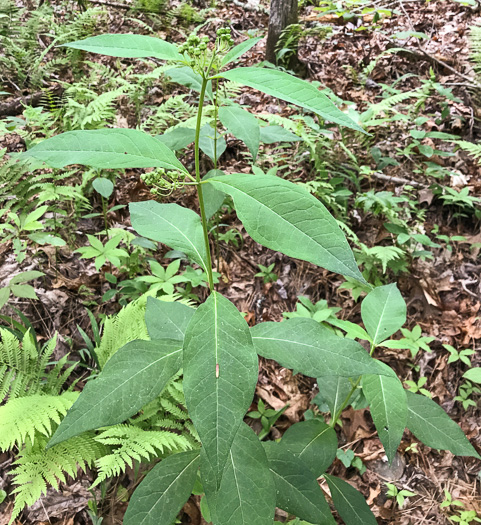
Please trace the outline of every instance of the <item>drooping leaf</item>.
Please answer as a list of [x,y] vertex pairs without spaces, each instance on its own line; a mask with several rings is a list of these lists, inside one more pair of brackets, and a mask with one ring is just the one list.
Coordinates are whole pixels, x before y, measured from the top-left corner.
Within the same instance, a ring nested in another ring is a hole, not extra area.
[[145,58],[152,57],[164,60],[182,60],[182,56],[179,53],[175,45],[154,37],[131,34],[104,34],[65,44],[64,47],[67,47],[110,56],[124,58]]
[[93,188],[103,197],[107,199],[110,197],[113,191],[114,187],[113,183],[108,179],[104,177],[100,177],[95,179],[92,183]]
[[367,331],[375,345],[385,340],[401,328],[406,321],[406,305],[395,283],[376,288],[368,294],[361,304],[361,313],[363,321]]
[[338,445],[336,433],[333,428],[321,421],[317,420],[310,420],[297,423],[289,427],[283,436],[280,445],[302,461],[306,465],[310,468],[316,478],[323,474],[332,463],[336,456]]
[[299,517],[313,524],[328,525],[335,523],[315,476],[305,463],[275,442],[268,442],[263,444],[266,452],[270,468],[274,478],[277,492],[277,506],[282,509]]
[[270,144],[278,142],[292,142],[303,141],[300,137],[280,126],[274,125],[263,127],[260,130],[260,141],[267,144]]
[[170,302],[160,300],[148,296],[147,301],[145,315],[145,321],[149,335],[152,340],[170,339],[182,342],[188,325],[195,311],[194,309],[181,303],[176,301]]
[[251,328],[252,339],[257,353],[264,358],[276,360],[281,366],[295,370],[311,377],[336,376],[355,377],[361,374],[369,374],[388,373],[385,369],[379,366],[377,361],[371,358],[361,345],[354,341],[337,336],[328,329],[312,319],[306,318],[292,318],[280,323],[274,322],[261,323]]
[[207,255],[200,217],[193,211],[173,203],[161,204],[154,201],[143,201],[145,202],[130,203],[129,207],[132,225],[137,232],[144,237],[161,242],[174,249],[185,253],[188,257],[207,270]]
[[242,174],[234,174],[210,179],[207,182],[222,191],[229,194],[233,197],[237,213],[249,235],[258,243],[292,257],[308,261],[332,271],[355,278],[361,282],[365,282],[357,266],[350,248],[336,221],[316,198],[300,186],[275,176]]
[[362,495],[350,484],[334,476],[328,475],[324,475],[328,484],[334,504],[341,517],[347,525],[377,525],[377,521]]
[[60,168],[72,164],[78,164],[107,169],[119,168],[137,168],[158,167],[186,172],[185,168],[178,160],[170,149],[152,136],[139,130],[118,128],[114,129],[84,130],[70,131],[44,140],[25,152],[22,156],[29,157],[34,157],[54,168]]
[[221,502],[216,508],[217,523],[224,525],[265,525],[273,522],[276,504],[276,489],[264,449],[256,434],[247,424],[241,423],[232,445],[223,474],[221,485],[215,500]]
[[[205,209],[206,217],[209,218],[213,216],[221,207],[226,197],[225,193],[215,188],[209,184],[203,184],[202,187]],[[210,178],[222,176],[224,175],[224,172],[220,170],[210,170],[203,178],[204,181]]]
[[227,130],[237,138],[241,140],[245,143],[254,159],[256,159],[259,147],[260,137],[260,128],[258,119],[252,114],[238,105],[232,105],[219,108],[219,119]]
[[[369,403],[372,417],[387,456],[390,462],[392,462],[402,438],[407,422],[407,403],[405,390],[400,380],[396,376],[364,375],[362,379],[362,387],[364,395]],[[388,366],[380,362],[380,366]]]
[[49,447],[86,431],[123,422],[137,412],[146,404],[158,396],[168,381],[181,368],[182,358],[182,344],[175,340],[149,341],[136,340],[120,348],[109,360],[96,379],[88,382],[77,400],[63,420],[48,444]]
[[481,459],[479,455],[470,443],[461,429],[446,413],[439,405],[429,398],[425,396],[406,391],[408,406],[407,428],[421,441],[428,446],[436,449],[447,450],[456,455],[465,456],[470,456]]
[[224,153],[227,147],[224,137],[217,132],[217,136],[214,129],[209,124],[205,124],[200,130],[199,145],[200,149],[214,162]]
[[[170,69],[165,74],[170,77],[175,82],[185,86],[198,92],[201,91],[203,79],[199,74],[195,72],[188,66],[183,67]],[[206,91],[207,96],[213,101],[212,88],[212,84],[210,80],[207,84]]]
[[195,138],[195,131],[194,129],[178,127],[161,135],[157,135],[155,138],[160,141],[173,151],[183,149],[193,142],[194,142]]
[[208,460],[212,465],[216,483],[218,487],[234,438],[253,397],[258,375],[258,362],[252,342],[247,323],[232,303],[215,291],[196,311],[189,324],[185,335],[183,361],[184,380],[183,385],[187,408],[200,438]]
[[124,525],[155,525],[172,523],[191,494],[196,478],[199,461],[199,450],[182,452],[172,455],[164,459],[151,470],[133,493],[123,520]]
[[256,38],[249,39],[242,42],[230,50],[224,57],[221,63],[221,67],[224,67],[231,62],[235,61],[238,58],[244,54],[258,43],[263,37],[258,37]]
[[309,110],[319,115],[323,118],[336,123],[362,132],[362,128],[335,106],[335,105],[324,93],[311,84],[281,71],[272,69],[266,69],[255,67],[244,67],[233,69],[224,73],[221,73],[217,76],[240,83],[261,91],[267,94],[297,105]]

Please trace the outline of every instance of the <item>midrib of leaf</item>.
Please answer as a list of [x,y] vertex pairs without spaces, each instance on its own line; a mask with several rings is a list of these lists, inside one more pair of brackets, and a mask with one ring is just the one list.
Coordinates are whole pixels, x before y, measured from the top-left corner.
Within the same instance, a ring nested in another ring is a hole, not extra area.
[[382,322],[383,316],[384,318],[384,313],[387,307],[389,298],[391,294],[391,289],[387,298],[383,305],[381,313],[374,337],[373,338],[373,342],[376,342],[377,338]]
[[220,182],[225,185],[233,188],[237,191],[241,193],[246,197],[250,199],[269,211],[282,221],[284,223],[297,230],[302,237],[306,237],[313,242],[319,246],[322,251],[326,253],[330,256],[334,258],[343,268],[347,270],[350,276],[352,269],[348,268],[343,261],[323,247],[318,241],[309,236],[295,225],[287,220],[281,215],[271,208],[267,206],[259,200],[233,185],[221,180],[216,179],[215,182]]
[[309,506],[314,507],[317,511],[317,507],[314,505],[312,503],[302,492],[285,477],[280,475],[276,471],[271,468],[270,467],[270,471],[276,476],[289,485],[293,490],[296,494],[300,495],[303,501]]
[[[244,516],[244,508],[242,504],[242,500],[241,495],[239,489],[239,484],[237,479],[235,463],[233,457],[232,452],[232,448],[230,451],[230,456],[232,464],[234,479],[235,477],[235,483],[238,496],[238,501],[239,499],[240,504],[238,508],[240,507],[242,516],[242,522],[245,523]],[[237,510],[238,509],[233,509],[232,514]]]
[[[359,520],[362,520],[362,516],[359,515],[355,506],[352,505],[349,500],[345,497],[344,493],[339,490],[335,484],[334,482],[333,485],[336,489],[337,492],[342,498],[351,510]],[[362,523],[361,521],[358,523]]]
[[[183,470],[176,476],[170,484],[165,490],[163,494],[163,495],[167,493],[172,486],[182,475],[198,458],[198,456],[195,456],[189,464],[185,466]],[[150,515],[154,510],[158,504],[161,498],[159,498],[155,505],[153,505],[145,517],[140,523],[140,525],[145,522],[145,519],[150,516]]]
[[[215,359],[216,367],[219,362],[218,355],[218,307],[217,296],[214,292],[213,296],[214,298],[214,328],[215,350]],[[220,412],[219,407],[219,382],[216,377],[215,387],[216,393],[216,443],[217,457],[219,457],[219,445],[220,441],[219,436],[219,426],[220,428],[219,419]],[[218,483],[219,487],[220,485],[221,479]]]
[[317,438],[321,436],[326,432],[330,430],[330,427],[326,427],[328,428],[325,428],[320,432],[306,444],[306,445],[298,455],[301,456],[305,451]]

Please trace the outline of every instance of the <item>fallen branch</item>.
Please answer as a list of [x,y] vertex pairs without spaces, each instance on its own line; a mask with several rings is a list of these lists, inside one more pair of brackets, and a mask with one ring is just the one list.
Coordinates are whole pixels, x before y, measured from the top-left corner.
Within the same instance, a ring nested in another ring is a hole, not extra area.
[[[0,117],[9,116],[15,116],[22,113],[25,106],[38,106],[42,100],[45,96],[45,91],[41,91],[35,93],[31,95],[26,96],[18,97],[10,101],[0,104]],[[55,86],[49,90],[50,94],[59,95],[64,89],[60,86]]]

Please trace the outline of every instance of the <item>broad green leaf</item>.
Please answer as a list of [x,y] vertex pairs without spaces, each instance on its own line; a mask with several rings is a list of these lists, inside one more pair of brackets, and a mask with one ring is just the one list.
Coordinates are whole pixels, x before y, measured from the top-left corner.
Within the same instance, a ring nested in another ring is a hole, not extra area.
[[463,377],[468,380],[477,383],[481,383],[481,368],[479,367],[474,367],[469,370],[463,374]]
[[[221,207],[225,199],[226,195],[221,191],[220,191],[209,184],[203,184],[202,187],[205,209],[205,213],[207,218],[212,217]],[[216,177],[223,176],[224,172],[220,170],[211,170],[201,179],[204,181],[211,178]]]
[[183,506],[190,496],[196,479],[199,462],[199,450],[182,452],[169,456],[156,465],[147,475],[133,493],[123,520],[123,525],[156,525],[173,523]]
[[[193,71],[190,67],[184,65],[184,67],[169,69],[165,74],[171,78],[175,82],[182,85],[199,92],[201,91],[203,80],[201,76],[197,73]],[[209,99],[213,101],[212,89],[212,85],[211,81],[208,81],[206,89],[206,93]]]
[[142,236],[162,243],[176,250],[181,251],[207,271],[207,255],[200,217],[193,211],[173,203],[161,204],[154,201],[130,203],[129,208],[133,228]]
[[149,335],[152,340],[156,340],[169,339],[183,342],[186,329],[195,311],[194,309],[181,303],[176,301],[170,302],[160,300],[148,296],[146,305],[145,320]]
[[328,484],[334,504],[341,517],[347,525],[377,525],[377,521],[369,507],[363,495],[348,483],[336,477],[329,475],[324,475]]
[[429,398],[425,396],[406,391],[408,406],[408,410],[407,427],[418,439],[431,448],[451,451],[453,454],[463,456],[470,456],[481,459],[479,455],[470,443],[461,429],[446,413],[439,405]]
[[332,271],[355,278],[361,282],[365,282],[357,266],[350,248],[336,221],[321,203],[304,188],[288,181],[275,176],[243,174],[235,174],[211,179],[206,182],[233,197],[237,213],[249,235],[258,243],[292,257],[308,261]]
[[239,428],[232,445],[223,474],[220,488],[216,496],[216,501],[221,502],[216,508],[217,523],[224,525],[265,525],[273,522],[276,504],[276,489],[264,449],[255,432],[243,422]]
[[335,459],[338,446],[336,431],[322,421],[314,420],[303,421],[290,426],[284,434],[280,443],[281,446],[297,457],[310,468],[316,478],[325,472]]
[[388,373],[384,368],[380,367],[377,361],[370,357],[363,347],[357,342],[337,336],[331,331],[312,319],[304,318],[294,318],[281,322],[269,322],[261,323],[251,328],[252,339],[256,350],[260,356],[277,361],[281,366],[298,371],[307,376],[318,378],[326,376],[334,376],[355,377],[362,374],[369,374]]
[[260,130],[260,141],[264,143],[269,144],[280,142],[292,142],[303,141],[300,137],[280,126],[276,125],[269,126],[263,127]]
[[16,297],[21,298],[38,299],[34,289],[31,285],[23,284],[14,284],[9,286],[11,291]]
[[65,246],[66,242],[58,236],[53,235],[46,232],[39,232],[33,233],[28,235],[28,238],[37,243],[41,245],[48,244],[55,246]]
[[214,292],[196,311],[187,328],[184,341],[183,365],[184,377],[183,385],[187,408],[190,416],[198,433],[208,460],[212,466],[218,488],[223,470],[229,455],[232,443],[244,416],[252,401],[258,376],[258,361],[252,342],[247,323],[234,305],[220,294]]
[[129,34],[105,34],[97,36],[91,37],[81,40],[64,44],[67,47],[110,56],[124,58],[145,58],[152,57],[164,60],[183,60],[183,58],[177,50],[176,46],[163,40],[153,37],[141,35]]
[[3,287],[5,288],[0,288],[0,309],[6,304],[9,298],[10,294],[10,288],[8,287]]
[[26,229],[34,229],[27,226],[31,225],[35,225],[40,224],[41,227],[42,225],[36,221],[48,210],[48,205],[44,205],[37,208],[28,214],[23,221],[23,228]]
[[186,169],[178,160],[172,151],[159,141],[148,134],[138,130],[120,128],[116,129],[84,130],[66,132],[43,141],[26,151],[22,156],[27,157],[34,157],[54,168],[60,168],[72,164],[78,164],[101,168],[136,168],[159,167],[171,170],[179,170],[187,173]]
[[245,143],[254,159],[256,159],[259,147],[260,137],[260,128],[258,119],[252,114],[238,105],[234,105],[232,106],[224,106],[219,109],[219,118],[224,127],[233,135]]
[[233,81],[237,82],[261,91],[267,94],[297,105],[302,107],[319,115],[325,119],[336,123],[359,131],[363,131],[361,127],[335,106],[333,102],[321,91],[311,84],[305,81],[281,71],[273,69],[265,69],[257,67],[243,67],[233,69],[224,73],[221,73],[217,76]]
[[114,187],[113,183],[109,179],[102,177],[100,177],[95,179],[92,183],[93,188],[103,197],[107,199],[110,197],[113,191]]
[[266,442],[264,446],[271,471],[273,475],[277,492],[277,506],[282,509],[299,517],[313,524],[328,525],[335,523],[315,476],[305,463],[275,442]]
[[225,67],[229,63],[234,61],[238,58],[244,54],[258,43],[263,37],[257,37],[244,41],[237,45],[228,52],[224,57],[221,63],[221,67]]
[[48,444],[49,447],[89,430],[121,423],[136,413],[146,404],[158,396],[169,380],[180,369],[182,362],[182,343],[174,340],[150,341],[137,340],[129,343],[117,351],[107,362],[97,378],[88,382],[75,403],[69,411]]
[[327,404],[333,417],[340,409],[351,390],[354,383],[357,379],[356,375],[351,378],[339,376],[327,376],[316,379],[319,387],[319,395]]
[[33,270],[31,271],[22,272],[16,275],[9,281],[9,285],[27,282],[28,281],[36,279],[45,275],[43,272]]
[[395,283],[376,288],[368,294],[361,304],[361,312],[363,323],[375,346],[389,337],[402,327],[406,321],[406,305]]
[[166,133],[161,135],[157,135],[155,138],[160,141],[173,151],[175,151],[183,149],[193,142],[194,142],[195,138],[195,131],[194,129],[178,127]]
[[[362,378],[362,387],[364,395],[369,403],[372,417],[387,456],[390,462],[392,462],[402,438],[407,421],[407,403],[405,390],[400,380],[396,376],[364,375]],[[379,365],[388,367],[379,361]]]
[[214,129],[209,124],[205,124],[200,130],[199,145],[200,149],[214,162],[225,152],[227,146],[224,137],[217,132],[217,136]]

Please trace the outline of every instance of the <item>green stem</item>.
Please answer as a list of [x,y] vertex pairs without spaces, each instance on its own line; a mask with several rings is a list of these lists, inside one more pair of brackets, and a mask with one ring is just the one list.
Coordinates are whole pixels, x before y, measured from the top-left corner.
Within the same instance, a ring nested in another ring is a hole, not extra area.
[[195,139],[195,171],[200,211],[207,257],[207,270],[210,292],[214,292],[214,283],[213,278],[211,253],[208,235],[207,222],[204,203],[203,194],[200,176],[200,159],[199,146],[200,130],[202,118],[202,114],[205,94],[208,81],[204,76],[202,84],[199,101]]
[[[333,428],[335,427],[336,423],[343,411],[348,405],[351,398],[358,386],[361,380],[361,375],[353,385],[348,395],[343,403],[338,410],[334,415],[329,425]],[[371,344],[370,351],[370,355],[372,355],[376,347],[373,342]]]

